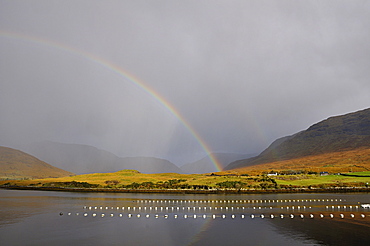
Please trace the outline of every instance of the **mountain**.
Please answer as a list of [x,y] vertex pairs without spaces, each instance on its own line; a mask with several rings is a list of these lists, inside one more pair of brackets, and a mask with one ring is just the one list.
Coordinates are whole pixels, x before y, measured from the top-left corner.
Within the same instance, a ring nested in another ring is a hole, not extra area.
[[175,165],[167,160],[151,157],[129,157],[121,158],[107,151],[96,148],[92,146],[77,144],[69,144],[46,141],[31,144],[22,147],[24,150],[45,161],[53,165],[73,172],[77,174],[83,174],[97,172],[114,172],[125,169],[134,169],[144,173],[167,173],[172,172],[181,173],[182,171]]
[[[219,171],[212,162],[209,157],[210,156],[207,156],[203,158],[202,159],[195,162],[186,164],[182,166],[181,167],[184,173],[190,173],[188,174],[197,173],[208,173],[215,172]],[[216,158],[223,168],[224,168],[229,164],[234,161],[254,156],[253,154],[247,154],[227,153],[213,153],[212,155]]]
[[370,108],[363,110],[339,116],[331,117],[311,126],[306,130],[297,133],[293,135],[282,138],[275,141],[265,150],[259,155],[255,157],[234,162],[230,164],[225,168],[226,170],[273,162],[287,160],[309,156],[352,150],[360,148],[370,148]]
[[125,158],[120,158],[120,164],[124,165],[125,169],[134,169],[139,171],[142,173],[183,173],[181,169],[169,161],[164,159],[157,158],[151,157],[123,157]]
[[73,173],[68,172],[64,170],[57,168],[42,161],[33,156],[19,150],[14,149],[0,146],[0,179],[32,179],[61,177],[73,175]]

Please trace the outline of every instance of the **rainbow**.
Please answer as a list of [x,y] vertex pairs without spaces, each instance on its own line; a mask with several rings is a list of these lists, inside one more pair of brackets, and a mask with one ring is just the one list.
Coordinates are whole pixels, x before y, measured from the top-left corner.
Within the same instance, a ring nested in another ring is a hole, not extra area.
[[173,106],[162,96],[153,89],[148,86],[143,82],[133,75],[119,67],[119,66],[109,61],[90,53],[71,47],[61,43],[46,39],[18,33],[5,31],[0,30],[0,37],[15,39],[26,41],[47,46],[53,48],[62,50],[74,54],[78,55],[95,63],[115,73],[124,78],[133,84],[140,88],[157,101],[165,107],[171,114],[175,116],[197,141],[201,147],[207,154],[215,167],[218,171],[222,171],[222,166],[212,153],[210,148],[193,127],[189,123],[180,113],[177,109]]

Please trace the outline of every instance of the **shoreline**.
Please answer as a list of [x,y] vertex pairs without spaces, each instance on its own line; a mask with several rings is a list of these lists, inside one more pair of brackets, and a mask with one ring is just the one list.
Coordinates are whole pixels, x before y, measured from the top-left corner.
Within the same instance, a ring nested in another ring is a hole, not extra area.
[[75,188],[53,187],[44,187],[22,186],[0,186],[0,189],[19,190],[31,190],[50,191],[73,192],[77,192],[108,193],[157,193],[180,194],[260,194],[283,193],[339,193],[362,192],[370,192],[370,188],[358,187],[349,187],[321,188],[303,188],[281,189],[252,190],[234,190],[230,189],[226,190],[202,190],[168,189],[126,189],[104,188]]

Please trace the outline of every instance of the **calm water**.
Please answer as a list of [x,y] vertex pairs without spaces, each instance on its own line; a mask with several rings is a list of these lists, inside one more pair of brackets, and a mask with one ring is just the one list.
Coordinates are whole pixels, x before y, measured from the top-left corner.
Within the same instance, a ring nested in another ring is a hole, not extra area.
[[369,193],[353,194],[274,194],[252,195],[189,195],[143,194],[78,193],[35,191],[0,190],[0,245],[171,245],[366,245],[370,245],[370,210],[359,207],[359,203],[370,203]]

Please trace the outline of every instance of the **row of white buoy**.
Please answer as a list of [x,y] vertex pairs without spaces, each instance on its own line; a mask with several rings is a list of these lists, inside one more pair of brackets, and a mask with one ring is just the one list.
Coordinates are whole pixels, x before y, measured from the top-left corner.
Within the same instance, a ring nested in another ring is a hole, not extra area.
[[[305,218],[305,215],[303,214],[296,215],[292,214],[291,214],[287,216],[287,217],[292,219],[296,217],[303,219]],[[282,220],[285,216],[282,214],[279,215],[281,216],[277,216],[271,213],[269,217],[272,219],[276,217],[277,218],[281,218]],[[312,219],[316,217],[315,216],[314,214],[308,214],[310,215],[306,216],[308,218]],[[367,218],[365,217],[370,215],[360,214],[361,219],[362,218]],[[333,214],[329,214],[328,216],[329,218],[333,218],[336,216]],[[339,217],[343,219],[346,216],[343,214],[339,214]],[[319,218],[325,218],[325,215],[321,214],[319,214]],[[267,217],[266,215],[262,214],[259,217],[263,219],[263,218]],[[354,214],[350,214],[350,218],[355,218],[355,216]],[[251,217],[252,218],[258,217],[256,216],[252,214]]]
[[[271,210],[275,208],[278,209],[278,207],[271,207],[273,206],[267,207],[260,206],[246,207],[220,206],[216,206],[212,207],[212,206],[207,207],[207,206],[202,207],[198,206],[192,206],[184,207],[186,206],[178,207],[168,206],[164,207],[160,206],[161,207],[115,207],[89,206],[84,206],[83,209],[94,210],[111,210],[134,211],[187,211],[191,210],[196,211],[196,210],[200,211],[229,210],[233,211],[236,210],[244,210],[248,209],[259,210]],[[355,209],[357,210],[361,207],[357,205],[335,205],[330,206],[325,206],[326,210],[350,210]],[[312,209],[312,206],[287,206],[285,207],[283,206],[279,209],[294,210],[301,210]]]
[[[271,214],[267,215],[263,214],[252,214],[249,216],[251,219],[258,218],[262,219],[267,218],[275,219],[273,218],[290,218],[292,219],[296,217],[303,219],[306,217],[312,219],[316,216],[313,214],[306,215],[302,214],[297,215],[293,214],[285,215],[287,214],[281,214],[277,215]],[[220,215],[213,214],[209,215],[204,214],[202,215],[193,214],[193,215],[184,214],[181,216],[175,214],[171,216],[176,219],[182,217],[185,219],[190,218],[204,218],[202,219],[211,218],[213,219],[220,218],[226,219],[228,216],[224,214]],[[157,218],[162,218],[162,217],[166,219],[170,217],[170,215],[166,214],[162,215],[157,214],[153,215],[148,214],[141,216],[141,214],[132,214],[130,213],[125,216],[131,218],[135,217],[138,218],[143,217],[148,218],[152,217]],[[91,213],[92,217],[124,217],[124,214],[120,213],[116,215],[113,213],[108,214],[102,213],[99,215],[96,213]],[[360,217],[363,218],[370,217],[370,215],[360,214]],[[318,218],[325,218],[325,215],[319,213]],[[335,216],[334,214],[330,214],[326,216],[333,219]],[[235,219],[237,215],[233,214],[229,217],[232,219]],[[345,215],[341,213],[339,216],[341,219],[345,218]],[[242,219],[246,218],[246,215],[242,214],[241,213],[240,218]],[[81,214],[85,217],[89,216],[88,212]],[[355,218],[355,214],[350,214],[349,217],[351,218]],[[71,216],[74,215],[70,212],[66,215]],[[75,213],[76,217],[80,215],[80,213]],[[61,211],[60,216],[64,215]]]
[[[147,211],[148,210],[162,210],[160,211],[167,210],[177,211],[184,210],[210,210],[208,211],[217,210],[236,210],[255,209],[253,210],[260,209],[258,210],[265,209],[273,209],[273,207],[231,207],[227,206],[223,207],[222,206],[206,207],[207,206],[201,207],[194,207],[196,206],[190,207],[160,207],[115,207],[117,208],[111,207],[95,207],[89,206],[91,207],[84,206],[84,209],[93,210],[106,210],[110,209],[115,210],[113,209],[120,210],[126,210],[128,211],[132,210],[134,211],[139,210],[139,211],[143,210]],[[306,205],[301,208],[306,208]],[[292,209],[294,209],[294,206],[292,206]],[[301,206],[296,207],[299,209],[300,207]]]
[[175,204],[182,203],[285,203],[290,202],[288,203],[295,202],[341,202],[345,200],[339,199],[288,199],[268,200],[261,200],[257,199],[259,200],[138,200],[137,203],[177,203]]
[[176,211],[183,210],[218,210],[216,209],[224,210],[222,209],[228,210],[232,210],[237,209],[235,210],[243,209],[243,210],[247,208],[243,207],[227,207],[229,206],[223,207],[216,207],[218,206],[212,207],[167,207],[118,207],[106,207],[88,206],[90,207],[85,206],[82,208],[90,210],[109,210],[107,209],[115,210],[113,209],[120,210],[129,210],[127,211],[134,210],[132,211],[139,210],[173,210],[171,211],[178,210]]
[[331,209],[333,210],[338,209],[338,210],[342,209],[346,210],[347,209],[354,209],[352,208],[357,209],[358,209],[361,207],[357,205],[351,206],[353,205],[345,205],[341,206],[339,205],[337,206],[326,206],[326,209]]

